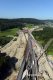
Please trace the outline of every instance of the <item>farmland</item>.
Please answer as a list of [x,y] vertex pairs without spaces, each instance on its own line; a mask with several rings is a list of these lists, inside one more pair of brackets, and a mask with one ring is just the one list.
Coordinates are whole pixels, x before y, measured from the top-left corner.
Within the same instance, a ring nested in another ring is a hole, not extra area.
[[12,28],[14,29],[9,29],[4,31],[0,31],[0,37],[3,36],[14,35],[12,36],[16,35],[16,33],[18,30],[18,28]]
[[14,38],[11,36],[15,36],[17,31],[20,29],[16,28],[12,28],[14,29],[9,29],[4,31],[0,31],[0,46],[3,46],[12,40]]

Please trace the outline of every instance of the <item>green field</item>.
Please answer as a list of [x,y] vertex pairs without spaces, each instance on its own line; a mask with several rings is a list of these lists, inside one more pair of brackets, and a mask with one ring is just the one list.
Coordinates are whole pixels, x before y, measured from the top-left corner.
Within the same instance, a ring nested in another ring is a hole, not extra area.
[[14,29],[9,29],[4,31],[0,31],[0,37],[3,36],[14,35],[12,36],[16,35],[16,33],[18,30],[18,28],[12,28]]
[[48,55],[53,55],[53,41],[48,48],[47,51]]
[[25,27],[30,28],[28,29],[33,28],[34,24],[26,24]]
[[17,28],[12,28],[14,29],[9,29],[4,31],[0,31],[0,46],[4,46],[5,45],[13,39],[12,35],[13,36],[15,36],[17,31],[20,29]]
[[[42,31],[33,31],[32,33],[35,39],[36,39],[44,48],[45,44],[48,44],[46,43],[50,40],[49,39],[53,38],[53,28],[46,27],[45,29],[44,27]],[[47,54],[50,55],[48,54],[53,55],[53,41],[49,47],[48,46]]]
[[44,48],[45,44],[49,41],[49,39],[53,38],[53,28],[45,27],[45,29],[44,27],[42,31],[33,31],[32,33],[34,37],[38,42],[39,40],[39,42]]

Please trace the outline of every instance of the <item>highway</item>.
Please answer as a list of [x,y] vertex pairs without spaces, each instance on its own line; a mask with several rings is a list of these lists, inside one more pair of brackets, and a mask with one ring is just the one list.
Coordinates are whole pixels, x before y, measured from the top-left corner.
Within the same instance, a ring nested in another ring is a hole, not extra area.
[[[26,50],[25,50],[24,58],[22,63],[20,71],[17,78],[18,80],[24,80],[24,78],[25,78],[25,80],[38,80],[38,71],[39,69],[38,69],[39,67],[38,67],[38,60],[37,60],[37,56],[34,51],[34,53],[33,46],[32,46],[32,41],[31,41],[32,40],[29,32],[28,32],[28,41],[27,41]],[[26,71],[26,69],[28,70],[28,76],[27,73],[24,72]],[[23,76],[25,77],[22,79]],[[25,66],[27,66],[25,67]],[[25,74],[24,74],[25,73]],[[26,75],[25,74],[26,74]],[[24,75],[25,75],[25,76]]]
[[[49,63],[48,59],[45,53],[45,51],[51,42],[53,40],[51,40],[46,44],[44,50],[43,47],[37,42],[36,38],[35,40],[34,38],[31,32],[33,32],[27,29],[28,30],[24,30],[26,29],[22,30],[19,32],[19,36],[17,37],[13,37],[15,38],[11,41],[1,49],[2,54],[4,51],[8,56],[12,58],[13,57],[14,57],[19,60],[15,63],[15,66],[16,70],[13,69],[12,72],[13,73],[4,80],[53,80],[53,69],[52,69],[50,64]],[[10,65],[13,65],[15,61],[13,59],[13,63]],[[17,39],[15,42],[14,39],[17,38]]]
[[46,57],[44,50],[45,51],[41,45],[40,46],[36,40],[35,40],[30,31],[26,30],[23,31],[24,35],[26,32],[28,36],[28,40],[27,41],[26,39],[27,43],[25,51],[23,60],[19,73],[17,77],[17,80],[53,80],[53,71],[50,66],[47,59],[47,55]]

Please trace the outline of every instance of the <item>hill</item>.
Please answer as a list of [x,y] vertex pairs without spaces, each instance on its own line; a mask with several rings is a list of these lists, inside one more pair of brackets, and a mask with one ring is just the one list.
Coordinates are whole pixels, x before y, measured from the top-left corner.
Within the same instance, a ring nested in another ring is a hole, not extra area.
[[20,18],[16,19],[0,19],[0,31],[2,31],[8,29],[16,28],[17,27],[21,29],[24,27],[25,27],[25,23],[30,24],[37,24],[35,25],[39,24],[43,24],[45,23],[41,20],[36,19],[32,18]]

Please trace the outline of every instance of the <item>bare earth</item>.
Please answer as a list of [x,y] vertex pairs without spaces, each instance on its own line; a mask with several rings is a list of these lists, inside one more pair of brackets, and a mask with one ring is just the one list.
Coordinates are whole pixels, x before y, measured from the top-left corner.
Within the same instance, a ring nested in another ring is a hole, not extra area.
[[[16,66],[16,71],[13,70],[11,76],[8,77],[4,80],[17,80],[15,78],[17,77],[21,64],[23,59],[24,53],[26,46],[26,39],[23,33],[24,32],[20,32],[19,36],[18,36],[16,41],[13,41],[13,40],[1,49],[1,52],[4,52],[11,57],[16,57],[14,58],[18,59],[18,61],[15,66]],[[26,36],[27,38],[27,35]]]

